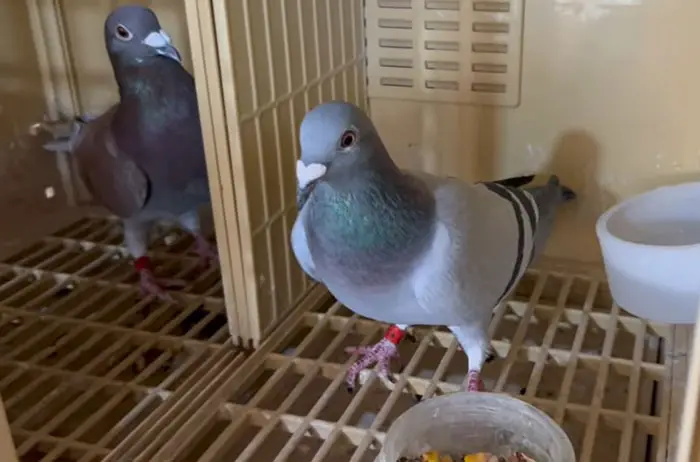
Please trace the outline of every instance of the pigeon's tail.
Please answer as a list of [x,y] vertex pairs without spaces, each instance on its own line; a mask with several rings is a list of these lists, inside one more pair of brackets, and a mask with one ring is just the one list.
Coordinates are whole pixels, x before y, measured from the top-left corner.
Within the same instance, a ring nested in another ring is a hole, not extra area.
[[43,145],[44,149],[54,152],[72,152],[75,146],[82,129],[89,121],[79,116],[73,119],[68,123],[61,124],[48,130],[55,138]]
[[555,186],[558,186],[561,192],[561,196],[564,202],[568,202],[577,199],[577,194],[572,189],[564,185],[560,184],[559,178],[555,175],[551,175],[549,179],[548,184]]
[[531,189],[546,185],[558,186],[561,192],[561,196],[564,202],[568,202],[576,199],[577,195],[571,188],[560,184],[559,177],[553,174],[548,175],[544,174],[532,174],[506,178],[494,181],[493,182],[507,187],[516,188],[527,186],[527,189]]
[[49,123],[42,123],[41,128],[52,135],[54,139],[48,142],[43,145],[44,149],[54,152],[72,152],[80,135],[82,128],[98,116],[90,114],[82,114],[74,117],[68,121]]
[[525,175],[523,176],[511,177],[494,181],[492,182],[504,186],[508,187],[517,188],[530,184],[534,179],[536,175]]

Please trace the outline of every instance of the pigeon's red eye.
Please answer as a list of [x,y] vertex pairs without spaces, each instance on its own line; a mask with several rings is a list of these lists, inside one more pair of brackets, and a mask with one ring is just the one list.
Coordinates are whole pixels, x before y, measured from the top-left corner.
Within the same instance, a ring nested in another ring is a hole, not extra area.
[[351,147],[356,143],[357,137],[356,133],[352,130],[348,130],[344,132],[340,139],[340,147],[343,149],[347,149]]
[[124,26],[120,24],[116,26],[116,35],[120,40],[127,41],[131,40],[133,38],[133,34]]

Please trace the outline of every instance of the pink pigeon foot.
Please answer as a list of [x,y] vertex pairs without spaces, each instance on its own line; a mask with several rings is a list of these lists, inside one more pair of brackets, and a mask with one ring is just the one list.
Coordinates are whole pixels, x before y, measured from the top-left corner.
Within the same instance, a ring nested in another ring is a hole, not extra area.
[[218,254],[216,247],[209,243],[203,235],[199,234],[195,234],[195,250],[199,257],[201,266],[208,267],[216,267],[219,265]]
[[134,262],[134,266],[140,277],[140,287],[142,295],[155,295],[158,299],[169,302],[175,302],[174,298],[163,289],[168,288],[174,289],[186,287],[186,282],[178,279],[156,278],[152,270],[151,263],[149,257],[144,256],[139,258]]
[[468,373],[463,386],[464,389],[469,392],[473,392],[484,391],[484,387],[485,388],[480,376],[480,372],[475,370],[470,370]]
[[389,379],[389,366],[391,359],[400,357],[396,345],[385,339],[383,339],[375,345],[363,347],[346,347],[345,352],[352,354],[357,353],[361,357],[351,365],[346,375],[346,382],[348,391],[353,392],[357,378],[360,372],[375,363],[378,365],[378,376]]
[[375,363],[378,365],[378,374],[380,378],[385,378],[391,381],[391,377],[389,374],[389,367],[391,359],[399,359],[399,355],[397,346],[406,332],[394,325],[388,328],[384,338],[375,345],[364,347],[347,347],[345,351],[351,354],[358,353],[361,357],[350,366],[346,375],[346,383],[348,391],[352,393],[354,389],[357,377],[362,370]]

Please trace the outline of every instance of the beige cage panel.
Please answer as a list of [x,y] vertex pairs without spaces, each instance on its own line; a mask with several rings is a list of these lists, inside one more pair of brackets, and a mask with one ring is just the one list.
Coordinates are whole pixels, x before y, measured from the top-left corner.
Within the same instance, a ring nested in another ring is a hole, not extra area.
[[[132,461],[211,462],[239,461],[300,462],[374,462],[390,424],[414,403],[416,394],[425,397],[458,391],[467,369],[467,360],[452,334],[444,328],[415,328],[415,343],[406,338],[399,346],[403,371],[393,364],[395,384],[380,380],[372,370],[361,373],[361,386],[351,395],[345,389],[344,377],[348,366],[355,359],[344,352],[344,347],[370,344],[380,339],[387,326],[358,316],[328,298],[319,286],[234,373],[227,372],[225,359],[210,375],[217,380],[202,380],[192,391],[206,398],[183,425],[173,426],[156,441],[144,439],[136,450],[126,441],[114,450],[104,462]],[[685,351],[673,326],[642,321],[614,305],[601,272],[545,260],[539,269],[529,271],[511,300],[495,309],[490,329],[496,357],[483,368],[486,388],[516,396],[547,412],[564,428],[573,442],[579,462],[672,462],[681,400],[684,382],[676,370]]]
[[213,2],[212,19],[217,34],[215,38],[220,59],[222,88],[236,203],[240,220],[240,232],[242,271],[245,277],[246,309],[240,312],[241,323],[248,323],[248,338],[256,344],[269,333],[310,288],[309,280],[298,266],[289,246],[289,236],[296,214],[296,161],[299,157],[298,128],[304,113],[321,102],[333,99],[346,99],[365,108],[364,42],[362,0],[230,0],[225,2]]

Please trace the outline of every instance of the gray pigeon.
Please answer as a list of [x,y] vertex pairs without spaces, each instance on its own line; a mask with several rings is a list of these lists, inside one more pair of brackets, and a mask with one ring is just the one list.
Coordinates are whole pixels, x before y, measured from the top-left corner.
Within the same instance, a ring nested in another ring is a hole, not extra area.
[[469,366],[464,388],[473,392],[483,387],[480,374],[490,347],[487,331],[493,309],[510,294],[532,261],[544,248],[559,206],[577,196],[571,189],[560,185],[556,176],[551,176],[543,186],[521,188],[535,177],[529,176],[472,184],[453,178],[401,170],[393,162],[370,119],[358,108],[350,103],[334,101],[317,106],[305,116],[300,129],[301,159],[297,164],[299,214],[291,232],[292,247],[299,264],[310,277],[324,284],[336,299],[361,316],[392,324],[382,341],[369,347],[347,349],[362,356],[348,371],[347,386],[352,391],[358,372],[377,361],[380,375],[387,377],[389,360],[397,355],[396,346],[410,325],[447,325],[469,358]]
[[45,144],[45,148],[54,151],[69,151],[75,155],[81,176],[87,188],[96,200],[123,220],[126,247],[133,258],[143,292],[173,300],[162,288],[184,286],[184,281],[156,279],[147,254],[148,233],[153,222],[159,220],[174,221],[195,236],[197,252],[203,263],[217,264],[216,248],[208,243],[200,231],[199,207],[211,203],[194,80],[182,65],[180,54],[152,11],[142,6],[123,6],[113,11],[105,21],[104,38],[119,89],[120,101],[102,114],[92,120],[76,119],[69,137]]

